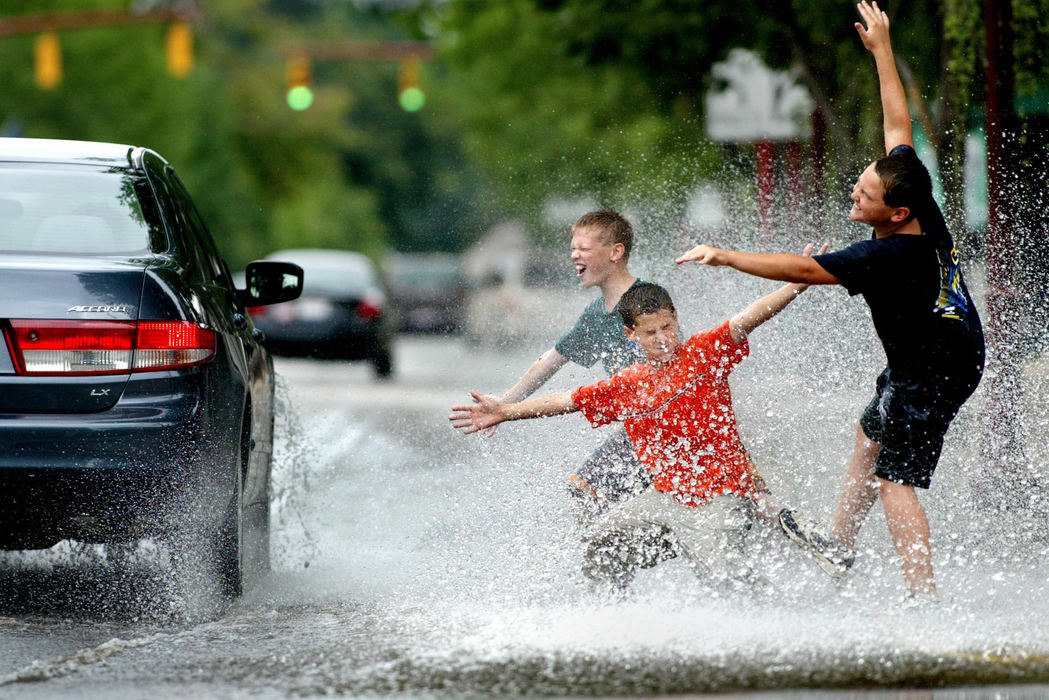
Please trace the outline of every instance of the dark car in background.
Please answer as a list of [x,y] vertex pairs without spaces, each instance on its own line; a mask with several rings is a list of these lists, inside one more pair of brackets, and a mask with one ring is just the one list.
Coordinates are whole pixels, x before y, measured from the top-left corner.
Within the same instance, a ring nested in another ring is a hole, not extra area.
[[0,351],[0,550],[44,549],[68,538],[90,543],[114,543],[156,537],[172,546],[176,566],[183,552],[204,553],[226,593],[237,596],[247,580],[269,568],[270,462],[273,436],[274,378],[272,361],[244,309],[295,298],[301,289],[301,269],[280,262],[256,262],[247,266],[248,289],[235,290],[229,271],[191,198],[170,165],[154,151],[138,147],[101,143],[0,138],[0,328],[5,342]]
[[325,359],[365,360],[371,362],[377,375],[384,378],[393,372],[393,324],[387,307],[388,299],[384,285],[375,265],[364,254],[340,249],[293,249],[272,253],[268,258],[289,261],[301,266],[304,272],[303,292],[299,298],[287,303],[249,309],[256,326],[266,334],[266,345],[273,354]]
[[469,287],[463,271],[460,256],[448,253],[393,253],[384,260],[383,268],[392,306],[396,315],[398,330],[403,332],[426,333],[459,333],[462,328]]

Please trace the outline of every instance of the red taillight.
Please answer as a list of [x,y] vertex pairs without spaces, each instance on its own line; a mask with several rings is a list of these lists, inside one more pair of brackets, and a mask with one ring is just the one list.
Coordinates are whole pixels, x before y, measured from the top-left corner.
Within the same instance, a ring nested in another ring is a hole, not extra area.
[[368,321],[375,321],[382,317],[382,309],[378,304],[367,300],[361,300],[357,306],[357,312],[359,316]]
[[215,350],[215,332],[193,323],[186,322],[141,321],[138,324],[138,337],[134,352],[133,371],[140,371],[175,368],[194,365],[205,361],[213,355]]
[[215,353],[215,333],[189,322],[141,321],[71,321],[11,319],[9,341],[18,374],[60,375],[81,374],[110,374],[184,367],[204,362]]
[[259,318],[265,316],[267,311],[267,306],[253,306],[251,307],[247,307],[246,310],[249,315],[254,318]]

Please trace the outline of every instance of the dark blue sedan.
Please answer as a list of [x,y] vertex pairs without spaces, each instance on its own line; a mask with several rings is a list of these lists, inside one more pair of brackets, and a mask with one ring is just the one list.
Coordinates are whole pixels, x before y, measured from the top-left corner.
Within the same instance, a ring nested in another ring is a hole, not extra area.
[[363,255],[354,251],[326,249],[291,249],[272,253],[266,258],[292,262],[304,269],[304,287],[300,298],[291,303],[265,308],[249,308],[255,325],[266,333],[266,347],[274,354],[318,358],[370,361],[378,377],[389,377],[393,371],[393,346],[394,328],[387,306],[387,296],[381,277],[373,263]]
[[273,260],[248,264],[245,290],[235,289],[228,268],[190,197],[168,162],[145,148],[99,143],[0,138],[0,328],[5,344],[0,350],[0,549],[41,549],[67,538],[92,543],[129,542],[145,537],[163,538],[175,552],[205,552],[228,595],[239,595],[246,580],[269,567],[269,515],[274,389],[273,363],[244,309],[294,299],[301,292],[302,272],[298,266]]

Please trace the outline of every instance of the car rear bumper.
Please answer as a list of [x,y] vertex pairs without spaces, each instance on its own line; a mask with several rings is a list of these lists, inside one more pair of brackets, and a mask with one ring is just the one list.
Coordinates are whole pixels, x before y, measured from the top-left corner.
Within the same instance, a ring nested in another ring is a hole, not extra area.
[[78,414],[0,414],[0,549],[43,548],[67,538],[93,542],[116,541],[163,533],[172,525],[215,525],[233,493],[238,440],[239,411],[213,411],[214,401],[209,400],[206,373],[170,373],[131,382],[119,401],[107,411]]

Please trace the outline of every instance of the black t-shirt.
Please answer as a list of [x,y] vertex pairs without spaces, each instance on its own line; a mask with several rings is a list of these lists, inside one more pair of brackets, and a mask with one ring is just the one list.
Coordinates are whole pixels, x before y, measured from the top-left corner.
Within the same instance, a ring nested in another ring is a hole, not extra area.
[[[952,240],[939,207],[931,197],[913,208],[922,227],[922,235],[900,234],[855,243],[842,250],[814,257],[817,262],[840,281],[851,295],[862,294],[868,304],[876,330],[882,342],[893,377],[901,379],[953,375],[960,369],[981,370],[984,362],[984,343],[981,322],[965,283]],[[915,154],[910,146],[897,146],[892,153]]]

